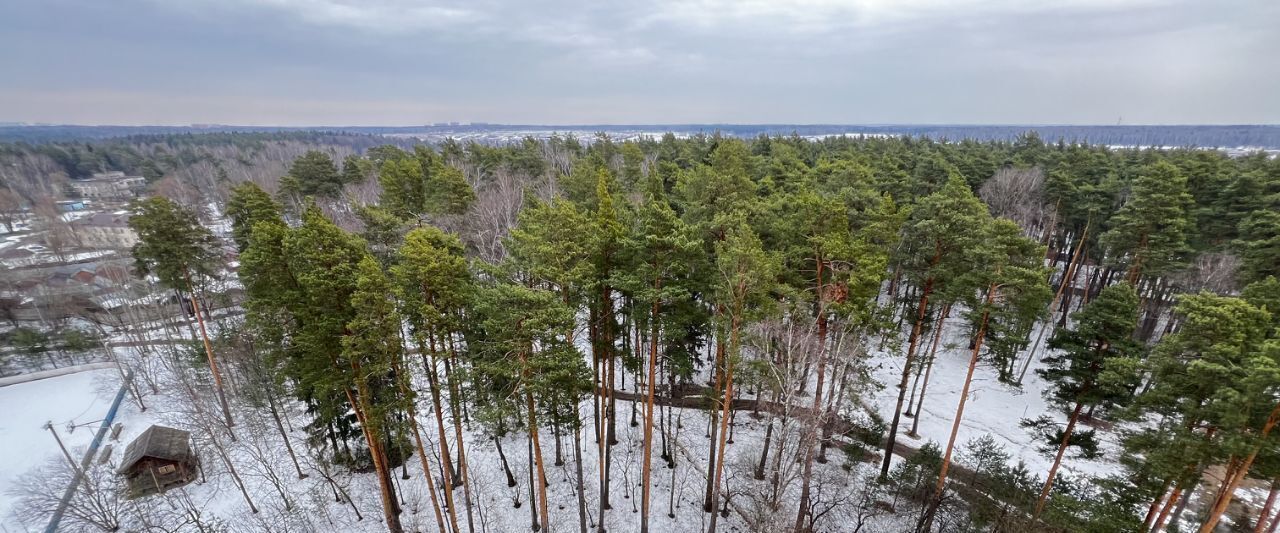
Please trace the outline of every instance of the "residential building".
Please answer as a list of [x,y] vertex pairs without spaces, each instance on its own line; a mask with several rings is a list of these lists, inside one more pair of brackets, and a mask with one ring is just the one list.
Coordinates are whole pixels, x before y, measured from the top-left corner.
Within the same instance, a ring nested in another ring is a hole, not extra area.
[[78,239],[83,247],[95,249],[130,249],[139,241],[136,233],[128,226],[129,214],[125,212],[97,213],[90,216],[79,219],[73,222]]
[[69,184],[71,191],[81,198],[127,200],[137,197],[146,184],[145,178],[138,176],[127,176],[122,172],[95,173],[92,178],[81,180],[72,180]]

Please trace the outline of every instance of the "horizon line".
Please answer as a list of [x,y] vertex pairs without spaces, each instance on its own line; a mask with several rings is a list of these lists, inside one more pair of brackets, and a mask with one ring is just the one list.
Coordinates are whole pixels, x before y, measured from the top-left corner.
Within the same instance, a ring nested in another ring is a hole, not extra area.
[[988,123],[970,122],[940,123],[886,122],[850,123],[822,122],[817,123],[759,122],[662,122],[642,123],[634,122],[606,123],[522,123],[449,121],[457,124],[432,123],[392,125],[388,124],[306,125],[264,124],[187,123],[181,124],[97,124],[10,121],[0,121],[0,127],[11,128],[67,127],[98,128],[189,128],[197,129],[220,128],[282,128],[312,130],[362,128],[425,128],[501,127],[574,128],[609,127],[701,127],[712,126],[751,127],[981,127],[1091,127],[1112,128],[1135,127],[1280,127],[1280,123],[1145,123],[1123,124],[1082,123]]

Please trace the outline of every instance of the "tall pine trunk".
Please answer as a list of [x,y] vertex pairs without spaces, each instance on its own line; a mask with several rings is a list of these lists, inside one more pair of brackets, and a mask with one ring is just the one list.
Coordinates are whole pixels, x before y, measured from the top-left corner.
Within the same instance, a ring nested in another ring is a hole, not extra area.
[[230,411],[221,374],[209,340],[203,315],[188,272],[185,274],[194,313],[198,322],[200,334],[213,378],[221,409],[227,424],[228,432],[233,442],[237,437],[231,429],[235,424]]
[[923,408],[931,375],[931,370],[934,363],[941,335],[945,325],[945,321],[949,315],[951,304],[948,303],[943,306],[938,320],[925,366],[924,379],[916,408],[916,414],[909,431],[908,435],[914,438],[919,438],[918,429],[919,421],[922,416]]
[[[713,383],[712,398],[719,398],[723,389],[724,365],[726,349],[722,333],[717,329],[718,340],[715,344],[715,358],[712,369],[713,375],[712,381]],[[705,512],[714,512],[717,503],[713,500],[713,490],[712,481],[715,472],[716,458],[716,450],[714,445],[708,447],[707,480],[705,491],[703,508]],[[720,410],[714,404],[709,414],[709,438],[711,443],[716,442],[719,429],[718,419]],[[723,307],[717,303],[714,309],[714,315],[717,319],[723,313]]]
[[[469,533],[474,533],[474,521],[469,477],[468,461],[463,433],[462,422],[460,415],[461,408],[460,387],[457,382],[457,377],[451,369],[449,364],[445,364],[445,372],[450,390],[450,403],[454,429],[460,475],[454,482],[463,486],[464,504],[466,508],[468,528]],[[449,340],[450,358],[456,362],[457,358],[455,342],[451,339]]]
[[990,313],[989,308],[994,299],[997,287],[993,281],[988,288],[980,325],[974,340],[973,347],[952,427],[942,460],[933,498],[923,520],[925,526],[917,531],[929,531],[938,506],[942,499],[955,443],[963,416],[972,380],[984,341]]
[[[893,455],[893,449],[896,443],[897,431],[899,426],[915,353],[927,311],[928,300],[931,294],[935,279],[931,277],[926,280],[919,300],[917,314],[908,343],[908,348],[901,378],[898,387],[898,396],[887,439],[881,466],[880,479],[883,480],[887,479]],[[931,262],[931,266],[937,263],[941,257],[938,253]]]
[[535,477],[536,469],[534,463],[533,433],[526,432],[526,448],[528,492],[531,530],[536,532],[544,530],[539,519],[539,504],[535,490]]
[[[676,515],[674,511],[675,507],[675,496],[677,487],[676,478],[678,468],[674,452],[670,464],[671,472],[669,498],[669,508],[668,517],[674,519]],[[674,425],[674,438],[678,443],[680,436],[680,431],[684,410],[680,409]]]
[[545,466],[542,455],[536,412],[536,406],[532,392],[527,386],[530,379],[528,366],[525,352],[521,351],[520,356],[520,362],[523,369],[525,384],[526,407],[528,411],[529,432],[532,442],[532,451],[538,479],[534,482],[538,489],[539,517],[542,531],[546,531],[549,526],[547,503]]
[[[1202,463],[1196,472],[1188,488],[1185,492],[1189,494],[1194,493],[1203,481],[1204,473],[1206,466]],[[1179,522],[1181,516],[1184,512],[1189,502],[1190,498],[1183,498],[1177,504],[1173,512],[1170,516],[1170,522],[1175,523]]]
[[578,507],[580,533],[587,533],[587,513],[583,467],[583,456],[581,442],[581,422],[575,422],[574,427],[574,455],[576,475],[576,482],[577,486],[576,490]]
[[1157,532],[1161,530],[1167,517],[1170,513],[1180,501],[1185,501],[1186,498],[1182,498],[1184,492],[1183,488],[1184,480],[1179,480],[1175,485],[1171,494],[1156,517],[1150,531]]
[[1254,530],[1254,533],[1261,533],[1267,529],[1268,520],[1271,518],[1271,513],[1278,493],[1280,493],[1280,477],[1275,477],[1272,481],[1268,496],[1261,510],[1259,511]]
[[[391,483],[390,473],[386,462],[386,458],[379,439],[375,433],[376,428],[370,425],[367,400],[368,396],[367,386],[358,378],[356,383],[359,398],[347,387],[345,392],[361,426],[378,477],[380,494],[385,520],[390,533],[403,533],[403,528],[399,520],[398,507]],[[351,364],[355,376],[361,376],[360,366],[353,360]]]
[[1171,477],[1164,480],[1160,489],[1157,493],[1155,498],[1149,506],[1143,522],[1142,531],[1148,531],[1158,512],[1165,497],[1166,492],[1175,480]]
[[1144,259],[1148,249],[1149,234],[1143,234],[1137,247],[1133,255],[1133,261],[1126,274],[1126,281],[1131,285],[1136,287],[1142,275]]
[[[1017,383],[1021,385],[1032,360],[1034,359],[1047,330],[1056,328],[1057,323],[1054,319],[1055,308],[1065,291],[1074,286],[1075,280],[1075,274],[1079,266],[1079,261],[1089,232],[1090,224],[1086,224],[1071,259],[1063,273],[1062,280],[1056,293],[1049,305],[1050,315],[1040,329],[1034,342],[1020,371]],[[1067,310],[1063,310],[1064,316]]]
[[[643,438],[642,489],[640,533],[648,533],[651,484],[651,463],[653,439],[653,415],[656,384],[656,373],[659,337],[659,298],[656,293],[650,309],[650,340],[646,387],[647,391]],[[661,277],[654,280],[655,293],[661,290]]]
[[[816,253],[816,285],[818,344],[817,370],[815,389],[807,426],[802,434],[800,444],[803,448],[803,455],[801,481],[801,490],[794,530],[798,533],[806,530],[806,518],[809,514],[813,462],[815,458],[814,446],[819,437],[820,410],[822,406],[822,395],[826,369],[826,339],[828,326],[825,305],[825,288],[823,279],[824,263],[820,253]],[[899,411],[901,408],[901,394],[899,400]],[[905,383],[902,391],[905,393]]]
[[[445,531],[445,523],[436,492],[433,476],[433,472],[427,461],[427,454],[423,444],[420,430],[416,420],[416,414],[411,410],[408,417],[412,432],[415,442],[415,446],[420,459],[424,477],[426,477],[432,505],[437,522],[440,531]],[[409,396],[402,386],[402,393],[407,397]]]
[[421,433],[416,417],[417,406],[407,382],[407,376],[403,373],[400,363],[393,363],[393,370],[396,375],[396,381],[401,397],[409,401],[406,411],[407,418],[414,440],[416,450],[420,460],[423,474],[426,479],[433,509],[437,522],[440,531],[445,531],[445,523],[436,492],[431,468],[428,463],[428,456],[423,444]]
[[431,348],[430,352],[424,355],[429,361],[427,372],[438,433],[440,438],[440,451],[442,459],[443,481],[443,487],[450,526],[454,532],[460,531],[457,516],[457,509],[453,495],[454,483],[454,477],[449,446],[447,439],[447,434],[443,420],[442,404],[439,391],[436,360],[435,356],[436,342],[434,337],[430,340]]
[[1266,533],[1275,533],[1280,525],[1280,511],[1276,511],[1278,512],[1270,518],[1270,523],[1266,530]]
[[[717,449],[716,456],[716,469],[714,477],[712,496],[713,505],[719,505],[720,486],[724,465],[724,459],[730,414],[730,407],[733,401],[733,389],[734,385],[733,376],[733,356],[737,348],[740,311],[734,315],[730,333],[730,345],[731,349],[726,358],[725,383],[725,389],[721,407],[721,425],[719,429],[719,443],[712,442]],[[708,533],[716,533],[717,520],[720,514],[713,508],[708,528]]]
[[1060,466],[1066,450],[1068,448],[1073,431],[1081,413],[1083,406],[1082,401],[1077,401],[1075,406],[1069,418],[1060,443],[1053,463],[1048,473],[1043,487],[1036,504],[1032,517],[1033,521],[1038,520],[1043,511],[1054,482],[1057,471]]
[[612,356],[606,362],[609,383],[606,416],[607,421],[606,442],[606,450],[604,468],[604,483],[601,488],[602,495],[601,502],[602,515],[601,524],[601,531],[604,531],[603,511],[611,509],[610,493],[612,469],[613,447],[618,443],[616,431],[617,425],[617,401],[615,388],[617,380],[616,364],[617,356]]
[[1200,529],[1200,533],[1209,533],[1213,531],[1227,507],[1233,499],[1235,490],[1248,472],[1261,449],[1263,443],[1271,431],[1280,420],[1280,404],[1277,404],[1270,413],[1259,435],[1259,442],[1251,451],[1243,462],[1224,482],[1223,489],[1209,513],[1207,520]]

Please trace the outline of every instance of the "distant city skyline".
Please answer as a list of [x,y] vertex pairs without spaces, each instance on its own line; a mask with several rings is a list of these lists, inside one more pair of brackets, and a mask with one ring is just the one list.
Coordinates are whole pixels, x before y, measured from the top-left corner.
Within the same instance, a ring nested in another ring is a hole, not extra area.
[[1269,0],[1063,0],[1052,2],[1005,0],[806,0],[802,1],[726,0],[579,3],[557,0],[547,3],[444,0],[122,0],[111,3],[65,0],[54,2],[6,2],[0,8],[0,121],[90,125],[413,126],[442,122],[568,125],[615,124],[1014,124],[1023,125],[1280,124],[1280,58],[1280,3]]

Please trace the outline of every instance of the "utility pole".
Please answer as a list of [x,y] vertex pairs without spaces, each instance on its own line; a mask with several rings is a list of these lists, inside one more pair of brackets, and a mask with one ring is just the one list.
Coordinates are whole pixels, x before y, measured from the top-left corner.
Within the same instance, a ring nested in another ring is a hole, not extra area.
[[49,430],[52,434],[67,461],[71,465],[77,476],[83,475],[83,472],[81,471],[79,466],[71,456],[58,434],[51,421],[49,421],[45,424],[44,428]]
[[[75,464],[55,431],[54,436],[67,459],[71,462],[76,473],[60,501],[44,531],[46,533],[56,533],[61,519],[84,476],[84,470],[89,468],[92,459],[96,453],[99,445],[107,433],[134,377],[134,373],[131,369],[125,376],[124,381],[115,396],[93,439],[90,443],[79,466]],[[45,427],[53,431],[51,421]]]

